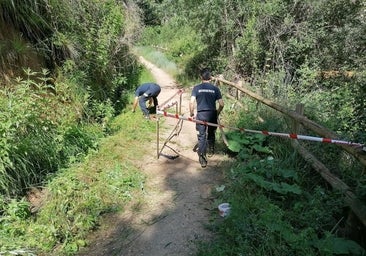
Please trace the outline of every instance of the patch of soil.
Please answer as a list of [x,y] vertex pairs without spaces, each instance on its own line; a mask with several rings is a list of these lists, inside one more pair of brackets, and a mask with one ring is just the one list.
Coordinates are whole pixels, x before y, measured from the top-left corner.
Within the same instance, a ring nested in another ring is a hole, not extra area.
[[45,189],[33,187],[27,191],[27,199],[30,204],[30,209],[31,213],[34,213],[38,211],[42,206],[45,199],[47,195],[47,190]]
[[[159,150],[156,143],[151,143],[151,154],[145,157],[139,165],[147,177],[143,192],[143,200],[130,202],[124,212],[118,215],[110,215],[105,217],[100,228],[92,234],[91,244],[80,252],[79,256],[108,255],[122,255],[126,256],[147,255],[151,256],[174,255],[194,255],[197,251],[196,242],[212,239],[212,235],[205,227],[214,216],[220,217],[216,208],[211,209],[213,200],[211,193],[215,188],[221,185],[222,175],[220,168],[222,162],[228,160],[223,154],[216,154],[208,159],[208,166],[202,169],[199,163],[197,154],[192,150],[197,140],[194,123],[171,118],[159,117]],[[160,104],[170,99],[178,90],[177,84],[168,74],[141,58],[141,62],[149,69],[162,89],[158,99]],[[188,116],[188,111],[190,91],[185,91],[182,95],[182,115]],[[157,152],[161,150],[162,154],[157,158]],[[213,211],[218,214],[212,216]]]

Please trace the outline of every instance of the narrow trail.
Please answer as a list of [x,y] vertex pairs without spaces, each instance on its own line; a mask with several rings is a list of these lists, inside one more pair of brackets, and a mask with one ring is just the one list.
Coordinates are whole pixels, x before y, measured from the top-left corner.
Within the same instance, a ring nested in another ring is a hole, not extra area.
[[[208,166],[203,169],[198,162],[197,154],[191,151],[197,139],[194,123],[184,121],[179,135],[175,137],[167,144],[179,153],[179,157],[173,160],[162,156],[158,158],[156,142],[151,143],[151,154],[145,157],[138,165],[147,177],[144,187],[144,198],[139,202],[135,202],[122,214],[107,221],[102,231],[97,231],[94,238],[95,242],[79,255],[107,255],[130,256],[145,255],[152,256],[175,255],[194,255],[197,251],[196,242],[210,239],[212,234],[204,227],[212,217],[212,202],[211,191],[220,184],[222,174],[219,165],[226,160],[224,155],[216,154],[208,160]],[[177,83],[168,74],[142,58],[139,60],[149,69],[162,89],[158,97],[159,103],[163,103],[178,91]],[[171,118],[162,118],[160,122],[161,126],[159,137],[161,147],[177,125],[178,120]],[[182,114],[187,116],[189,104],[190,90],[184,92],[182,96]],[[163,154],[176,154],[168,148],[164,148]],[[217,219],[221,217],[217,213]]]

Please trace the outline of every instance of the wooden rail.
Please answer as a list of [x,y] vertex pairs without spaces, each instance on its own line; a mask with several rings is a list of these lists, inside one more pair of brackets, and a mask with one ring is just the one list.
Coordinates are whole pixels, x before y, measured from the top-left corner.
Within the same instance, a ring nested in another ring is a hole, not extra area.
[[[318,124],[304,116],[299,114],[292,110],[290,110],[255,93],[244,87],[240,87],[236,84],[232,82],[225,80],[221,78],[214,78],[218,81],[222,82],[231,86],[253,98],[274,109],[290,117],[307,128],[311,130],[317,134],[323,137],[335,139],[339,139],[337,134],[322,126]],[[364,166],[366,166],[366,155],[361,148],[358,149],[353,147],[342,144],[337,144],[344,150],[352,155]]]
[[[310,163],[315,170],[336,190],[342,192],[345,197],[345,201],[360,220],[366,227],[366,206],[362,204],[360,200],[354,195],[350,189],[350,187],[329,171],[325,165],[318,160],[297,141],[292,141],[292,145],[306,161]],[[226,80],[220,77],[214,79],[219,82],[230,85],[240,91],[254,99],[290,117],[307,128],[321,136],[334,139],[338,139],[337,134],[305,117],[303,115],[288,109],[257,94],[242,86],[237,85],[237,84]],[[356,149],[353,147],[341,144],[337,144],[357,159],[364,166],[366,166],[366,154],[361,149]]]
[[349,205],[352,210],[355,214],[366,227],[366,206],[361,203],[361,202],[354,194],[351,190],[350,187],[337,177],[330,172],[329,169],[307,150],[302,146],[301,146],[299,142],[294,140],[292,141],[292,145],[307,162],[311,164],[314,169],[331,185],[333,189],[337,190],[343,193],[345,197],[344,201]]

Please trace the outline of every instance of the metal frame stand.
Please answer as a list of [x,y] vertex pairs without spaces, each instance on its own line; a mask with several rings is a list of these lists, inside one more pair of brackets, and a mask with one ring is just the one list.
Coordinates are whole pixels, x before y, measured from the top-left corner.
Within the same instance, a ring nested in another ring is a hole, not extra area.
[[[156,126],[157,136],[156,135],[157,143],[157,158],[159,159],[160,156],[163,156],[169,159],[173,160],[179,157],[179,153],[174,149],[167,144],[176,136],[179,136],[183,126],[183,120],[179,119],[176,125],[168,137],[164,142],[160,150],[160,118],[158,115],[157,120]],[[175,114],[181,114],[182,93],[180,93],[180,98],[179,103],[177,102],[172,105],[176,105]],[[169,148],[171,150],[175,153],[175,155],[171,155],[163,154],[162,152],[165,147]],[[178,91],[181,92],[183,91]]]

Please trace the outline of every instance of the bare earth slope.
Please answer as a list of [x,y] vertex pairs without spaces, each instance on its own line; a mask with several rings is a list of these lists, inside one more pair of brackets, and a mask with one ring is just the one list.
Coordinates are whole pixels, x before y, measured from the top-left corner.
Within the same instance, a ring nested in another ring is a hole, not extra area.
[[[124,213],[106,221],[100,229],[93,234],[95,242],[78,255],[112,255],[129,256],[146,255],[151,256],[174,255],[194,255],[196,251],[196,242],[210,239],[211,234],[204,226],[212,218],[210,208],[212,204],[211,191],[220,185],[221,172],[218,165],[224,160],[222,155],[217,154],[210,158],[206,168],[201,168],[198,162],[197,155],[192,149],[197,140],[195,126],[192,122],[184,121],[178,136],[172,138],[162,152],[167,155],[177,155],[170,147],[180,154],[178,158],[172,159],[163,156],[157,157],[157,144],[154,140],[147,146],[151,148],[151,154],[147,156],[139,164],[147,178],[144,188],[144,197],[142,201],[132,202],[130,207]],[[160,104],[166,101],[178,91],[176,83],[169,75],[142,58],[141,62],[149,69],[162,89],[161,93],[158,98]],[[160,149],[168,137],[174,131],[178,121],[177,119],[161,117],[159,139]],[[182,103],[182,114],[188,116],[188,104],[191,90],[183,92]],[[173,100],[179,100],[178,96]]]

